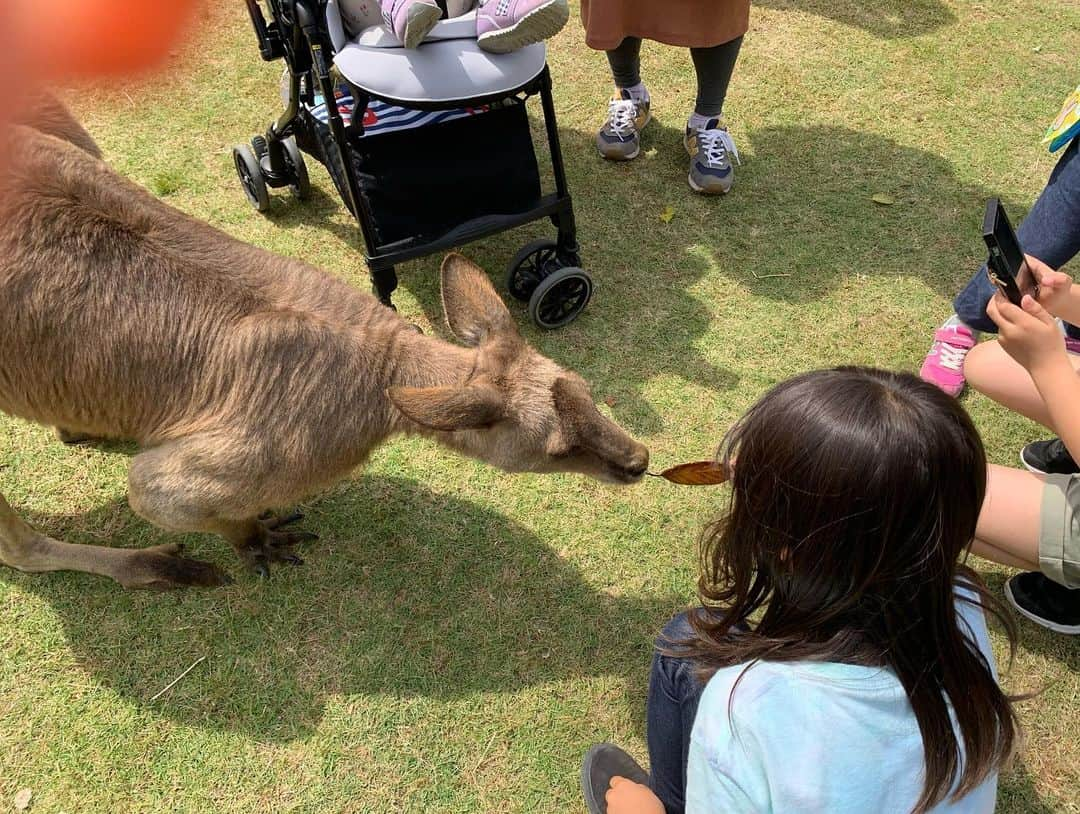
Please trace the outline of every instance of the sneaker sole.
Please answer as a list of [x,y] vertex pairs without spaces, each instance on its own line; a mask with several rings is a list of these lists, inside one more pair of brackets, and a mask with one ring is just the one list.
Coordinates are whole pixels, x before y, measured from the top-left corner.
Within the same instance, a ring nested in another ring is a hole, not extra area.
[[561,31],[568,21],[570,14],[567,0],[551,0],[553,1],[534,10],[522,18],[513,27],[487,33],[478,37],[478,46],[489,53],[507,53],[547,39]]
[[402,41],[405,48],[413,49],[418,47],[440,19],[442,12],[438,6],[429,6],[425,4],[416,4],[409,11],[407,18],[404,36]]
[[1080,635],[1080,625],[1075,626],[1061,625],[1042,618],[1028,611],[1019,605],[1012,594],[1011,587],[1007,580],[1004,587],[1004,592],[1009,603],[1018,613],[1033,622],[1043,627],[1058,633],[1066,635]]
[[1029,464],[1026,460],[1023,455],[1022,449],[1019,457],[1022,464],[1027,470],[1035,474],[1043,476],[1050,474]]
[[620,162],[633,160],[639,156],[641,150],[640,143],[633,152],[624,154],[616,153],[607,154],[598,148],[598,151],[601,157],[606,160]]
[[688,181],[689,185],[694,192],[705,195],[711,195],[715,196],[728,194],[732,186],[726,187],[728,188],[720,187],[713,189],[707,189],[699,185],[694,181],[692,173],[688,175]]

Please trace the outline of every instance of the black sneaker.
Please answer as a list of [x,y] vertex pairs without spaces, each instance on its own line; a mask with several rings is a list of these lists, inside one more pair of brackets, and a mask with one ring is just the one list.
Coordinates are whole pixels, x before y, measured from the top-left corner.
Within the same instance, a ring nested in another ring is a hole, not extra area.
[[648,785],[650,779],[646,771],[627,753],[613,744],[602,743],[593,746],[584,757],[581,770],[581,785],[589,814],[607,814],[606,794],[610,786],[611,779],[616,776],[621,776],[638,783]]
[[1039,572],[1025,572],[1011,577],[1005,584],[1004,592],[1007,598],[1020,614],[1034,622],[1056,632],[1071,635],[1080,634],[1080,589],[1069,589],[1055,582]]
[[1055,438],[1048,440],[1029,443],[1021,451],[1021,461],[1026,468],[1037,474],[1063,474],[1068,475],[1080,473],[1080,469],[1060,439]]

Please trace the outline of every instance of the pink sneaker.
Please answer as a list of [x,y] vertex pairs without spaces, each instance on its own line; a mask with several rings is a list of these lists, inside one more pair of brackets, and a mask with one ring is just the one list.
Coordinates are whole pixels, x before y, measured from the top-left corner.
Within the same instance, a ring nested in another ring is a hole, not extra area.
[[477,11],[477,36],[479,47],[493,53],[507,53],[547,39],[559,32],[569,19],[568,0],[479,0]]
[[964,360],[967,354],[976,343],[973,334],[966,326],[958,325],[939,328],[935,333],[935,339],[924,361],[919,374],[921,379],[936,386],[949,395],[955,397],[963,390],[965,383],[963,368]]
[[384,24],[402,43],[407,48],[417,48],[441,17],[442,11],[434,0],[379,0]]

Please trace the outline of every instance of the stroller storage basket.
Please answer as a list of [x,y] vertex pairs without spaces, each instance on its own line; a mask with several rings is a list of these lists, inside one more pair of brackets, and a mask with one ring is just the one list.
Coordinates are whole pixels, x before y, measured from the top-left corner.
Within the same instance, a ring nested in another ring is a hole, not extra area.
[[[526,212],[538,205],[541,189],[537,163],[524,104],[516,102],[486,112],[429,126],[363,137],[355,140],[349,150],[360,191],[370,211],[377,244],[388,245],[410,240],[420,243],[432,240],[473,219],[490,215],[508,215]],[[330,161],[335,183],[347,202],[347,181],[338,163]]]

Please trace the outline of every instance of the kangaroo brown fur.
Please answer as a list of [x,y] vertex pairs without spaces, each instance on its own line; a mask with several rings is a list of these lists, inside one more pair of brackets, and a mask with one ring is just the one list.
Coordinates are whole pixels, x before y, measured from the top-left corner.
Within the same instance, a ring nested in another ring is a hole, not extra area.
[[[468,348],[423,335],[376,299],[301,261],[281,257],[241,242],[168,206],[108,168],[88,133],[56,102],[0,135],[5,159],[0,177],[0,411],[58,428],[63,438],[129,438],[140,445],[129,471],[129,503],[136,512],[161,528],[177,532],[213,532],[225,537],[248,566],[264,574],[270,561],[296,562],[289,545],[307,537],[259,519],[267,509],[287,506],[350,473],[380,442],[397,433],[423,433],[462,453],[511,471],[575,471],[616,482],[637,481],[647,467],[647,450],[598,412],[582,379],[527,346],[486,276],[463,256],[450,254],[441,267],[442,300],[449,327]],[[24,524],[0,495],[0,563],[25,571],[78,570],[107,576],[130,588],[217,585],[228,579],[217,567],[183,557],[174,544],[139,551],[70,544],[48,538]]]

